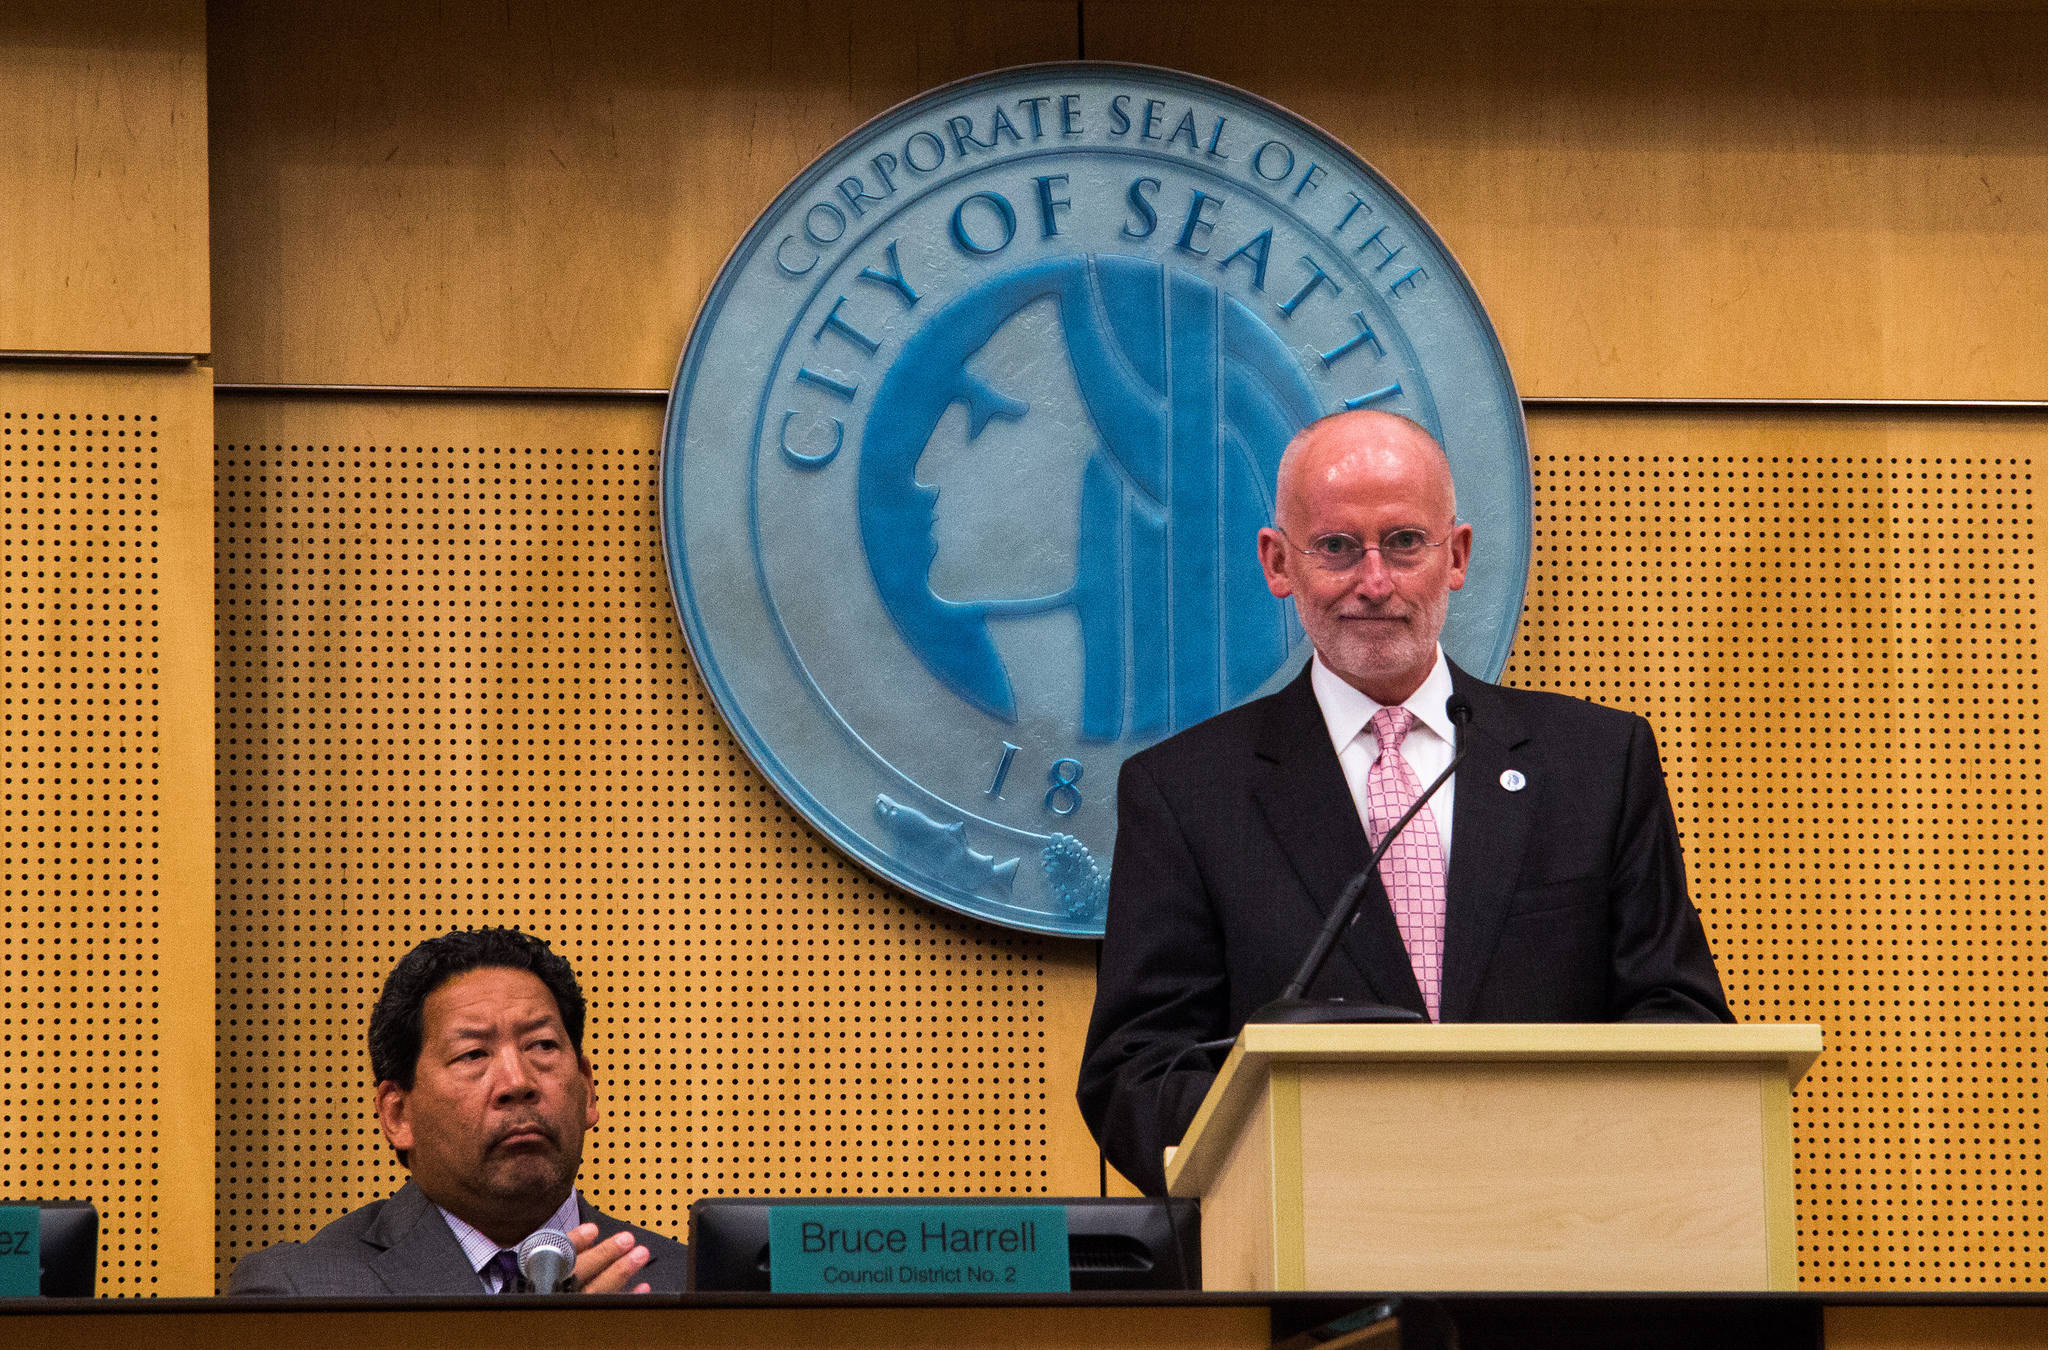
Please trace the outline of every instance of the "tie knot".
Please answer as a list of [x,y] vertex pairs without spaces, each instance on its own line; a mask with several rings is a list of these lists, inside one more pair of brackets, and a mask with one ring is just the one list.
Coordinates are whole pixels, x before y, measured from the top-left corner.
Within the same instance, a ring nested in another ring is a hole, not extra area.
[[1377,740],[1381,754],[1397,753],[1412,724],[1414,714],[1403,706],[1387,706],[1380,709],[1373,715],[1370,724]]
[[521,1292],[521,1276],[516,1252],[510,1249],[501,1249],[485,1263],[480,1274],[495,1274],[499,1281],[497,1292]]

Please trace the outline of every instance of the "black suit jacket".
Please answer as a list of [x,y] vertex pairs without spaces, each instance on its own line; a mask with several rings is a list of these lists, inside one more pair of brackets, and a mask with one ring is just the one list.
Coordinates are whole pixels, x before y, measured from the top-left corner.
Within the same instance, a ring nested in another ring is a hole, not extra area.
[[[304,1242],[285,1242],[248,1254],[239,1261],[229,1283],[229,1294],[331,1297],[483,1294],[483,1286],[438,1208],[410,1180],[398,1193],[342,1216]],[[675,1240],[621,1223],[579,1199],[582,1221],[598,1223],[602,1241],[630,1228],[652,1257],[631,1284],[648,1283],[655,1292],[683,1293],[687,1277],[687,1249]]]
[[[1077,1092],[1083,1114],[1112,1164],[1148,1193],[1163,1193],[1162,1148],[1182,1136],[1213,1076],[1213,1061],[1196,1053],[1166,1078],[1168,1063],[1190,1044],[1234,1036],[1253,1011],[1285,988],[1347,881],[1364,867],[1370,848],[1306,672],[1277,694],[1215,717],[1127,760],[1119,780],[1117,840],[1096,1000]],[[1678,838],[1652,733],[1643,718],[1563,696],[1486,684],[1451,666],[1454,688],[1472,703],[1467,755],[1457,774],[1447,894],[1441,1020],[1538,1022],[1733,1021],[1686,886]],[[1377,878],[1310,994],[1425,1008],[1390,906]],[[1510,768],[1524,776],[1520,791],[1501,782]]]

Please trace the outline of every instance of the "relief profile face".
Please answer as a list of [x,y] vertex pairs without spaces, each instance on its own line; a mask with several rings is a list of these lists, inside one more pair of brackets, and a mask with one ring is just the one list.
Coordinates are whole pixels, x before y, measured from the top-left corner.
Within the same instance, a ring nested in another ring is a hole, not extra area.
[[[860,523],[866,562],[885,610],[909,650],[955,694],[1005,722],[1019,719],[1019,678],[1069,689],[1067,707],[1088,742],[1153,739],[1212,715],[1256,689],[1282,667],[1296,635],[1266,595],[1256,556],[1256,532],[1271,511],[1270,485],[1280,446],[1315,415],[1314,397],[1296,359],[1245,306],[1194,270],[1100,253],[1001,271],[932,317],[885,374],[862,436]],[[991,621],[1061,612],[1074,640],[1005,651]],[[1199,328],[1199,341],[1176,337],[1171,321]]]
[[1074,584],[1083,473],[1100,440],[1083,400],[1068,357],[1056,305],[1049,299],[1030,304],[1001,326],[967,364],[968,373],[1026,405],[1020,418],[993,417],[970,442],[968,408],[957,403],[946,408],[916,464],[916,482],[937,493],[932,510],[933,555],[928,578],[930,592],[942,601],[1000,609],[1006,603],[1027,602],[1068,592]]

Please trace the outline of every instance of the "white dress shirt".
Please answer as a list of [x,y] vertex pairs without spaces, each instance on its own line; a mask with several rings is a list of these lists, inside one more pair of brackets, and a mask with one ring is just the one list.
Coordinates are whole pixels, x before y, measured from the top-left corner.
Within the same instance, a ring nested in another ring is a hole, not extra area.
[[[1378,754],[1377,738],[1368,724],[1382,706],[1342,679],[1316,655],[1312,660],[1311,683],[1361,821],[1371,838],[1367,777]],[[1455,729],[1448,716],[1445,705],[1453,690],[1448,663],[1439,645],[1434,666],[1424,681],[1403,703],[1413,714],[1413,723],[1399,750],[1424,790],[1450,763],[1455,751]],[[1446,782],[1424,808],[1435,824],[1447,867],[1449,862],[1456,777]]]
[[[486,1292],[494,1294],[502,1292],[496,1273],[484,1274],[484,1270],[500,1249],[498,1243],[446,1209],[437,1206],[461,1247],[472,1269],[477,1271],[486,1284]],[[566,1234],[582,1222],[578,1190],[573,1188],[563,1204],[541,1227]]]

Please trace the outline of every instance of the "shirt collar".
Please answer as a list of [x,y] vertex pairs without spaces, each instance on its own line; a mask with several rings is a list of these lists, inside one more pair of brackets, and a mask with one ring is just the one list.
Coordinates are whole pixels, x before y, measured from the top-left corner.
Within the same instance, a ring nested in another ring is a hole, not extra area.
[[[1311,662],[1311,684],[1335,750],[1340,753],[1354,741],[1383,705],[1361,692],[1328,667],[1318,652]],[[1422,684],[1403,702],[1416,720],[1449,745],[1456,744],[1455,731],[1445,708],[1453,689],[1447,658],[1439,644],[1434,665]]]
[[[472,1269],[480,1272],[500,1249],[497,1242],[445,1208],[436,1205],[461,1247]],[[561,1207],[539,1227],[566,1233],[581,1222],[580,1194],[573,1186],[570,1193]]]

